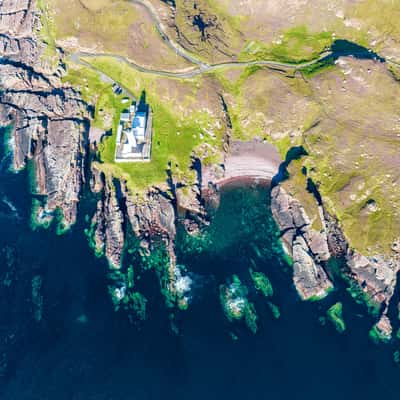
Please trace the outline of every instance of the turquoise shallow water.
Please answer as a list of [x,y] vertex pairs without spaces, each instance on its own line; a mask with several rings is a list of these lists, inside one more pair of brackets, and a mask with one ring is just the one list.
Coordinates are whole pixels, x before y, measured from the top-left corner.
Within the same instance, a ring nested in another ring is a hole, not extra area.
[[[115,313],[108,297],[105,261],[94,257],[84,237],[85,215],[92,207],[91,201],[84,201],[77,226],[64,236],[57,236],[53,230],[32,232],[29,227],[30,197],[27,193],[27,176],[8,174],[3,158],[0,185],[0,394],[1,400],[84,399],[247,399],[251,398],[276,399],[398,398],[399,369],[392,360],[393,345],[376,346],[367,337],[372,322],[364,308],[355,304],[343,289],[333,292],[323,303],[300,303],[292,284],[289,267],[283,259],[269,208],[268,187],[227,188],[222,195],[220,208],[216,212],[203,242],[193,243],[180,234],[177,249],[179,262],[185,266],[193,282],[189,311],[176,313],[176,324],[180,330],[178,336],[171,331],[169,315],[159,289],[159,284],[153,273],[143,273],[140,282],[141,289],[148,299],[148,319],[140,324],[132,324],[124,312]],[[243,323],[229,323],[221,310],[218,288],[235,273],[249,288],[248,298],[254,303],[259,318],[257,334],[252,335]],[[265,272],[274,286],[273,302],[281,309],[281,318],[275,320],[266,302],[252,287],[248,271],[249,266]],[[343,301],[347,331],[340,336],[329,323],[322,327],[318,317],[325,315],[326,309],[337,300]],[[34,318],[38,300],[32,302],[32,279],[41,276],[42,318],[39,323]],[[232,333],[239,339],[233,341]]]

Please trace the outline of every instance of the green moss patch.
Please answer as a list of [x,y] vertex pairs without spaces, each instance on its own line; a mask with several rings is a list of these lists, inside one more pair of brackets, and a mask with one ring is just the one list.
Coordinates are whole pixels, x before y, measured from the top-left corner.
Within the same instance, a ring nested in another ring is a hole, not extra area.
[[273,60],[288,63],[298,64],[312,60],[316,58],[325,50],[329,48],[333,41],[332,32],[320,32],[316,33],[310,32],[306,26],[296,26],[282,33],[280,40],[271,45],[266,45],[258,41],[251,41],[246,44],[240,56],[240,60]]
[[49,9],[49,4],[44,0],[37,0],[37,5],[39,13],[41,28],[38,34],[40,40],[45,44],[45,48],[42,57],[42,61],[46,64],[52,69],[57,68],[59,60],[57,52],[57,47],[55,39],[56,37],[56,27],[52,13],[51,7]]

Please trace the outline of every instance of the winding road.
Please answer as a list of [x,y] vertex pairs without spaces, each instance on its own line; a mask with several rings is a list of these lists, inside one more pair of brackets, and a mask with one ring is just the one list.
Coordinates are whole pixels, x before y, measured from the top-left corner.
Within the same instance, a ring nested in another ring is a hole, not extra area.
[[162,39],[175,53],[183,58],[188,61],[201,67],[206,65],[200,60],[170,38],[166,35],[166,30],[156,11],[153,6],[149,1],[145,0],[128,0],[130,3],[138,5],[142,7],[147,11],[154,23],[158,32]]
[[273,68],[280,68],[296,70],[304,68],[313,65],[330,56],[330,52],[325,53],[317,59],[307,62],[299,64],[293,64],[273,61],[271,60],[259,60],[244,62],[228,62],[216,64],[203,64],[199,67],[196,67],[191,70],[182,72],[163,71],[163,70],[152,69],[141,66],[129,60],[125,57],[120,55],[109,53],[98,53],[76,52],[69,57],[71,61],[82,64],[104,74],[104,72],[96,68],[91,64],[83,60],[84,59],[103,57],[108,57],[119,61],[125,63],[136,70],[140,72],[161,76],[174,78],[189,79],[202,74],[212,72],[221,69],[239,67],[243,68],[251,66],[265,66]]
[[85,60],[98,57],[109,57],[126,64],[138,71],[144,73],[172,78],[189,79],[202,74],[211,72],[222,69],[239,67],[243,68],[251,66],[266,66],[272,68],[281,68],[295,70],[305,68],[317,63],[330,56],[333,53],[329,51],[324,53],[318,58],[311,61],[298,64],[287,63],[270,60],[238,61],[226,62],[215,64],[209,64],[205,63],[193,55],[169,37],[164,26],[152,4],[146,0],[128,0],[131,4],[136,4],[144,8],[148,12],[154,23],[163,41],[178,55],[195,65],[192,69],[185,71],[169,71],[147,68],[135,63],[124,56],[110,53],[99,53],[77,52],[70,55],[69,58],[72,62],[83,65],[90,68],[103,75],[113,82],[119,84],[106,74]]

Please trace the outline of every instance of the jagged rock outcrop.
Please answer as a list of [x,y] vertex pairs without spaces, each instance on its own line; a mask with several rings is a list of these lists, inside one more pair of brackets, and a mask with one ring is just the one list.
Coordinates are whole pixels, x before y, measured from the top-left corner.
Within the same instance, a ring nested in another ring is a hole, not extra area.
[[198,233],[201,228],[209,224],[209,222],[206,210],[204,206],[204,200],[202,197],[201,178],[202,174],[202,165],[200,160],[195,160],[193,166],[193,170],[195,173],[193,182],[178,182],[172,175],[172,189],[176,202],[176,208],[177,216],[182,223],[187,233],[192,234]]
[[392,325],[389,318],[386,314],[383,314],[378,321],[373,327],[371,331],[370,330],[370,335],[372,339],[378,342],[379,341],[387,342],[391,340],[393,330]]
[[185,186],[178,187],[175,191],[178,211],[183,217],[187,213],[194,216],[200,216],[204,213],[204,209],[201,204],[200,199],[200,191],[198,187],[194,185],[189,185]]
[[400,269],[400,258],[396,244],[393,248],[393,256],[365,256],[356,251],[349,248],[347,241],[336,220],[325,211],[321,211],[321,221],[324,228],[320,233],[312,229],[310,221],[299,201],[295,199],[284,190],[280,185],[271,190],[271,206],[274,217],[282,233],[282,239],[287,251],[293,258],[294,283],[300,295],[303,299],[314,297],[320,297],[333,287],[323,267],[323,262],[328,260],[331,255],[338,258],[344,258],[346,265],[344,272],[351,280],[357,283],[361,291],[365,293],[367,300],[376,308],[381,308],[380,318],[382,329],[389,326],[387,314],[389,303],[394,293],[397,279],[397,274]]
[[127,214],[133,231],[137,237],[142,239],[142,246],[146,249],[150,248],[153,240],[161,239],[164,243],[169,255],[168,279],[166,285],[171,296],[175,293],[176,269],[176,257],[174,243],[176,232],[176,217],[172,199],[166,197],[156,188],[151,189],[141,198],[133,199],[126,187],[123,186],[122,189],[125,196]]
[[334,257],[345,259],[347,266],[345,272],[351,279],[357,283],[359,288],[366,294],[366,298],[370,301],[372,306],[381,309],[381,317],[387,314],[390,301],[393,296],[397,282],[397,275],[400,268],[400,242],[395,242],[392,247],[392,255],[388,255],[384,256],[380,255],[366,257],[357,251],[350,249],[344,234],[341,229],[337,220],[324,210],[325,227],[326,226],[329,250]]
[[366,257],[356,251],[349,251],[346,257],[347,263],[350,271],[349,273],[352,279],[357,282],[359,286],[372,302],[382,307],[384,313],[386,312],[395,289],[397,278],[397,274],[400,268],[400,263],[398,257],[392,257],[394,258],[380,256],[370,257]]
[[225,175],[225,170],[223,165],[215,164],[211,164],[204,167],[202,165],[201,178],[201,187],[203,195],[207,194],[207,190],[213,191],[215,188],[215,183],[223,179]]
[[289,194],[280,186],[277,186],[272,189],[271,196],[271,207],[273,215],[282,233],[282,239],[286,249],[293,259],[293,278],[295,286],[299,294],[302,299],[319,298],[324,297],[333,286],[321,263],[329,259],[330,255],[326,233],[324,231],[318,232],[313,229],[309,219],[300,203]]
[[333,287],[333,286],[322,266],[316,262],[309,250],[308,244],[302,235],[297,235],[292,244],[293,268],[293,280],[296,288],[301,298],[304,300],[315,298],[323,298]]
[[92,192],[95,193],[99,193],[104,189],[105,183],[105,178],[104,174],[97,166],[92,163],[91,168],[90,187]]
[[39,25],[39,19],[36,11],[34,2],[30,0],[3,0],[0,5],[0,54],[5,57],[11,58],[16,62],[21,62],[27,65],[37,65],[42,51],[42,46],[34,39],[33,34],[35,30]]
[[199,232],[200,228],[206,226],[209,222],[207,218],[207,214],[201,200],[201,193],[199,187],[195,185],[190,185],[186,186],[180,187],[175,190],[177,208],[177,212],[186,230],[189,234],[195,234]]
[[125,185],[121,187],[124,194],[126,202],[126,208],[129,221],[136,236],[140,238],[149,238],[157,236],[163,238],[173,241],[176,233],[175,220],[175,211],[171,199],[167,198],[156,189],[151,189],[140,198],[132,198]]
[[176,234],[175,217],[175,210],[171,200],[156,189],[151,189],[140,197],[132,196],[123,182],[107,179],[103,175],[96,167],[92,165],[91,187],[93,192],[102,194],[102,199],[98,200],[96,212],[92,219],[92,225],[91,239],[97,253],[104,253],[112,268],[120,268],[126,237],[132,233],[141,241],[143,249],[148,249],[155,239],[160,239],[165,243],[170,255],[171,263],[175,264],[174,239]]
[[343,257],[347,254],[348,250],[348,244],[346,239],[341,229],[340,229],[338,221],[327,212],[324,209],[323,213],[323,217],[325,221],[325,230],[326,228],[328,246],[331,256],[338,258]]
[[103,192],[103,198],[98,201],[96,211],[92,219],[92,235],[93,245],[97,253],[104,253],[111,267],[118,269],[121,267],[122,256],[125,242],[124,223],[124,214],[121,208],[114,184],[108,180],[105,181]]
[[47,196],[47,211],[51,212],[59,208],[62,213],[65,227],[75,223],[76,218],[78,198],[84,178],[84,162],[87,122],[90,117],[90,112],[86,104],[79,98],[79,94],[72,89],[63,87],[58,75],[47,71],[41,57],[42,44],[34,37],[40,23],[34,2],[26,0],[5,0],[0,5],[0,56],[4,57],[0,66],[0,123],[4,126],[13,124],[13,136],[12,145],[14,170],[18,171],[26,166],[27,160],[31,160],[34,193]]

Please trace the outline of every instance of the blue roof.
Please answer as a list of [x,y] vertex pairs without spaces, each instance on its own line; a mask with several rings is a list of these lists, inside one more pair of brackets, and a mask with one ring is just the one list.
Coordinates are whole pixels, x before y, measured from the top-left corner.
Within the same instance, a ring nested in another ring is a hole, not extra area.
[[146,113],[144,112],[137,112],[133,120],[132,125],[133,128],[140,128],[141,126],[143,129],[146,122]]

